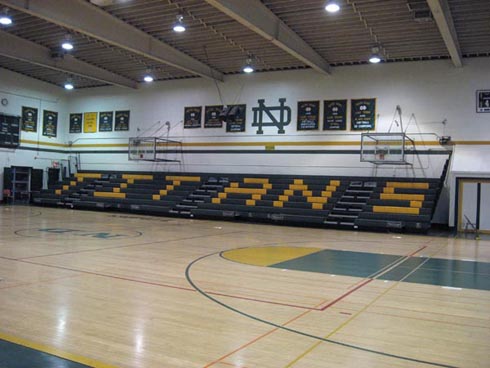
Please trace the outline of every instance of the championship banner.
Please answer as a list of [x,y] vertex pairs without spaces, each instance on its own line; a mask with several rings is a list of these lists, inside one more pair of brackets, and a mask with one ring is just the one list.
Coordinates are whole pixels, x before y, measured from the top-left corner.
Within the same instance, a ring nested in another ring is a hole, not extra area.
[[69,119],[69,133],[81,133],[82,131],[82,123],[83,115],[80,113],[71,113]]
[[86,133],[95,133],[97,130],[97,112],[87,112],[83,114],[83,132]]
[[480,90],[478,91],[477,92],[477,113],[490,113],[490,90]]
[[351,130],[374,130],[375,126],[376,108],[376,98],[371,98],[369,99],[355,99],[351,100]]
[[129,110],[126,110],[122,111],[116,111],[115,114],[115,119],[114,130],[117,131],[129,131],[130,117],[130,112]]
[[220,115],[223,109],[223,105],[215,105],[213,106],[206,106],[205,109],[204,128],[222,128],[223,126],[223,122],[220,117]]
[[99,132],[111,132],[113,129],[113,115],[114,117],[113,111],[108,111],[106,112],[100,112],[99,115]]
[[201,128],[201,124],[202,106],[199,106],[195,107],[185,107],[184,112],[184,129],[186,129]]
[[228,105],[227,107],[229,112],[226,119],[226,132],[234,133],[237,132],[245,132],[246,126],[246,104],[241,104],[239,105]]
[[298,101],[297,118],[297,131],[304,130],[318,130],[319,126],[319,101]]
[[323,126],[323,130],[346,130],[347,126],[347,100],[324,100]]
[[52,137],[57,137],[57,133],[58,113],[53,111],[43,110],[43,133],[41,133],[45,136]]
[[38,110],[37,108],[28,107],[22,106],[22,117],[21,128],[23,131],[32,132],[37,132]]

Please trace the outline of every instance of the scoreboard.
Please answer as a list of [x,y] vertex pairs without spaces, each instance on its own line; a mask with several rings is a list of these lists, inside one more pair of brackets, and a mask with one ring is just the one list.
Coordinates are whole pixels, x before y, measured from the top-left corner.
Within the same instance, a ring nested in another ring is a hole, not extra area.
[[2,113],[0,113],[0,147],[11,148],[16,148],[19,146],[20,138],[20,116],[11,115]]

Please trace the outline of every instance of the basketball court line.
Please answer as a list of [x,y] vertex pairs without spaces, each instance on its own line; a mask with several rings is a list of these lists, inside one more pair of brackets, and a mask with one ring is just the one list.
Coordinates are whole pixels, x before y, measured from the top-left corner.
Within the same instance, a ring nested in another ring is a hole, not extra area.
[[[192,288],[154,282],[141,280],[125,277],[107,274],[62,266],[48,264],[37,262],[33,262],[26,259],[6,259],[8,260],[20,262],[35,265],[71,271],[91,275],[108,278],[138,283],[142,284],[175,289],[187,291],[196,292],[196,290]],[[209,294],[237,299],[246,300],[257,302],[301,309],[312,310],[320,310],[311,307],[286,303],[276,302],[268,300],[251,298],[236,295],[214,292],[210,291]],[[27,286],[36,283],[24,283],[26,284],[11,286],[12,288],[14,287]]]
[[[415,272],[419,268],[447,245],[444,245],[439,248],[430,256],[428,256],[426,260],[413,269],[404,277],[400,280],[395,282],[389,287],[367,304],[361,309],[355,313],[345,321],[332,331],[314,344],[304,352],[285,366],[283,368],[290,368],[296,363],[310,353],[319,346],[322,342],[327,341],[333,341],[329,339],[332,338],[331,337],[349,324],[362,313],[365,311],[376,302],[401,283],[405,279]],[[451,367],[455,368],[455,366],[446,365],[432,362],[428,362],[421,360],[398,356],[398,358],[415,362],[428,364],[441,367]],[[392,354],[382,353],[382,355],[393,356]],[[416,254],[417,252],[413,253]]]
[[[438,367],[451,368],[459,368],[455,366],[408,357],[384,352],[334,340],[314,335],[298,330],[287,327],[286,324],[279,324],[269,321],[260,318],[239,310],[229,305],[228,305],[208,294],[197,286],[192,279],[191,274],[192,267],[197,263],[206,258],[219,254],[219,252],[214,252],[207,255],[201,256],[190,263],[185,270],[185,274],[188,281],[191,286],[202,295],[221,306],[238,314],[256,321],[275,327],[275,328],[260,336],[232,352],[220,358],[221,360],[244,348],[279,329],[317,340],[319,340],[317,344],[325,342],[370,353],[416,363],[420,363]],[[219,359],[205,366],[205,368],[220,361]],[[311,311],[306,311],[296,318],[297,319]],[[434,254],[438,253],[444,246],[438,249]],[[355,314],[348,320],[352,320],[357,314]],[[388,289],[389,290],[394,287],[398,282]],[[380,296],[385,295],[384,291]]]
[[34,256],[28,257],[22,257],[14,260],[26,260],[45,257],[57,256],[62,255],[83,253],[88,252],[101,251],[113,249],[116,249],[132,247],[148,245],[162,243],[164,242],[169,243],[167,242],[183,241],[203,238],[208,237],[234,234],[237,232],[231,232],[223,234],[215,235],[217,234],[209,235],[203,235],[195,237],[189,237],[177,239],[167,240],[163,240],[150,242],[133,244],[116,246],[106,247],[105,248],[89,249],[74,251],[70,251],[51,254]]
[[85,365],[92,368],[118,368],[112,365],[101,362],[94,359],[85,357],[67,352],[54,347],[38,343],[22,338],[14,336],[1,332],[0,333],[0,339],[15,344],[19,345],[38,351],[57,357]]

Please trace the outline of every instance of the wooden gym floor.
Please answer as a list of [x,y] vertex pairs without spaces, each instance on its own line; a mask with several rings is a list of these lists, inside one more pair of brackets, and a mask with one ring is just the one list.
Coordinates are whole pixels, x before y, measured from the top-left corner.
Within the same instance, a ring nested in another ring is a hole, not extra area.
[[242,368],[409,367],[490,367],[490,241],[397,234],[358,232],[145,216],[132,214],[82,211],[22,206],[1,206],[0,214],[0,368],[32,367],[169,368],[186,367]]

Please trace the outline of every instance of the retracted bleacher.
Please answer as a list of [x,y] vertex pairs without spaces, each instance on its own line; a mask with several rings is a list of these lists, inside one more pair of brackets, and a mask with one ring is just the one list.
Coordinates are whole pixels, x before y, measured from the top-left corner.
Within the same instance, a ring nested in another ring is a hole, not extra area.
[[73,208],[101,210],[116,210],[170,216],[229,219],[352,229],[390,230],[424,232],[429,229],[441,184],[440,179],[414,179],[328,176],[307,176],[170,173],[81,172],[49,189],[41,191],[32,201],[39,205],[55,205]]

